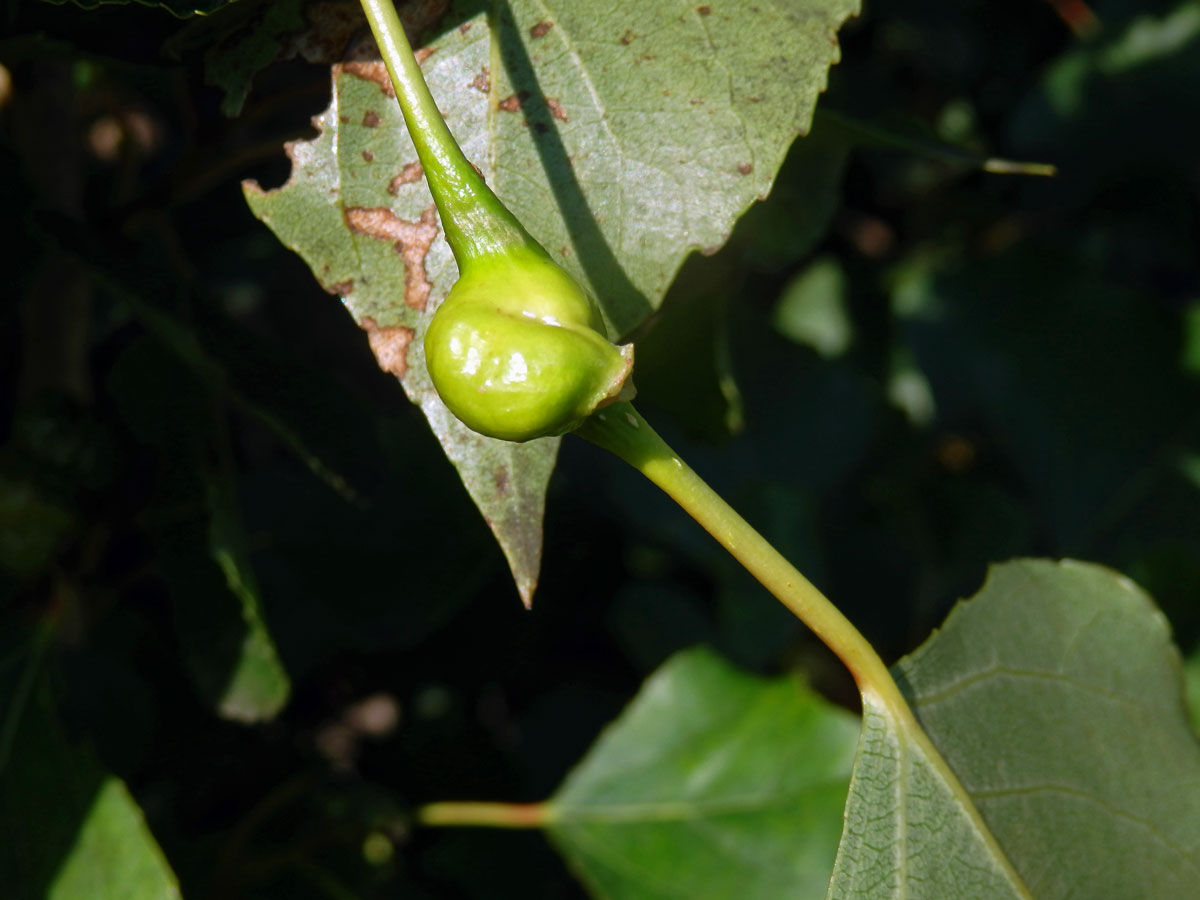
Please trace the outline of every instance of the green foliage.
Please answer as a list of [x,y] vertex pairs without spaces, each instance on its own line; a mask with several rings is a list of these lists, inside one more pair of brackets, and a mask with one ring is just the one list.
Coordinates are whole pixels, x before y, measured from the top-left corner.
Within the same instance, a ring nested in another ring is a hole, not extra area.
[[841,828],[840,820],[857,733],[855,719],[789,677],[767,683],[734,670],[709,651],[693,650],[676,656],[651,677],[630,707],[607,729],[547,805],[548,833],[596,895],[611,897],[767,897],[815,895],[825,888]]
[[[653,313],[688,252],[722,245],[738,215],[767,190],[790,142],[809,127],[816,98],[837,51],[835,29],[857,6],[852,1],[811,3],[804,12],[779,3],[744,5],[727,13],[704,6],[683,16],[650,0],[624,6],[620,25],[597,21],[576,4],[507,3],[494,21],[476,14],[427,44],[426,80],[460,145],[510,210],[601,304],[611,335],[626,335]],[[291,146],[293,176],[281,190],[246,189],[251,209],[308,263],[325,289],[342,297],[354,317],[371,335],[380,366],[400,378],[412,402],[420,406],[508,557],[522,596],[530,597],[537,578],[544,487],[558,447],[551,441],[521,449],[496,445],[465,428],[445,410],[432,388],[421,349],[427,321],[457,278],[457,268],[438,227],[437,215],[381,64],[350,64],[334,68],[334,102],[319,121],[320,138]],[[664,72],[687,72],[673,87],[663,90]],[[782,39],[792,50],[783,66],[775,50]]]
[[40,667],[48,634],[31,637],[29,654],[0,683],[4,714],[0,729],[0,812],[6,824],[6,839],[0,852],[0,879],[12,900],[75,900],[86,896],[102,900],[178,900],[179,886],[124,782],[104,770],[89,747],[71,743],[56,720],[53,698]]
[[868,709],[846,812],[846,829],[830,897],[895,897],[907,882],[920,883],[924,897],[1153,898],[1186,895],[1199,861],[1192,837],[1200,832],[1200,795],[1180,788],[1200,778],[1200,750],[1180,700],[1180,661],[1165,621],[1148,597],[1123,577],[1094,566],[1031,560],[997,567],[978,596],[958,606],[935,635],[895,669],[918,718],[983,818],[966,814],[962,798],[924,754],[921,745],[879,709]]
[[[392,101],[374,79],[356,2],[240,0],[223,4],[8,4],[0,48],[0,196],[11,227],[0,251],[9,286],[0,314],[0,890],[7,897],[375,898],[820,896],[832,872],[850,896],[986,896],[984,877],[1021,897],[1182,898],[1194,883],[1200,635],[1200,239],[1196,218],[1198,20],[1193,0],[1093,3],[1097,31],[1069,4],[873,2],[841,29],[851,3],[624,4],[604,18],[584,2],[403,4],[441,110],[492,187],[599,300],[614,331],[636,340],[638,405],[690,462],[840,606],[888,660],[914,703],[919,730],[868,704],[856,759],[857,692],[840,665],[697,527],[626,469],[581,444],[477,445],[442,411],[423,419],[395,383],[430,413],[418,335],[456,274]],[[425,827],[419,810],[440,800],[540,801],[545,833]],[[396,243],[425,253],[426,312],[405,303],[415,285]],[[542,570],[534,611],[522,611],[488,525],[500,534],[526,594]],[[971,602],[991,563],[1030,555],[1095,562],[1001,564]],[[247,196],[287,247],[246,210],[241,182],[286,186]]]

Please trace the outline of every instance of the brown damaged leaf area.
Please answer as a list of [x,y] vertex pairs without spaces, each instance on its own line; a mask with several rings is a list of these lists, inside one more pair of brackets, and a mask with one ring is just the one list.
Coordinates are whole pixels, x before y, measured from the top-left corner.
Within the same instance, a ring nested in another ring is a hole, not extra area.
[[402,259],[405,267],[405,305],[420,312],[424,312],[432,289],[425,267],[426,257],[439,232],[435,205],[431,204],[416,222],[401,219],[391,210],[385,207],[365,208],[361,207],[347,208],[344,213],[346,223],[352,232],[376,239],[390,241]]
[[380,327],[373,318],[368,316],[359,321],[360,327],[367,333],[369,346],[381,370],[389,373],[402,380],[406,377],[408,369],[407,358],[407,349],[414,336],[413,329],[401,326]]
[[393,177],[389,183],[387,191],[392,195],[396,196],[402,186],[419,182],[423,177],[423,168],[420,163],[415,161],[406,164],[399,174]]
[[482,93],[487,94],[490,90],[491,85],[489,67],[483,66],[481,70],[468,85]]
[[515,94],[510,95],[504,98],[499,102],[498,107],[501,111],[510,112],[517,112],[525,100],[529,98],[530,92],[527,90],[523,90]]
[[565,122],[570,121],[560,101],[555,98],[547,98],[546,103],[552,114],[555,119]]
[[391,98],[395,99],[395,92],[385,65],[380,59],[373,61],[353,61],[338,64],[334,66],[334,74],[335,80],[343,73],[349,74],[362,79],[376,83],[384,94]]

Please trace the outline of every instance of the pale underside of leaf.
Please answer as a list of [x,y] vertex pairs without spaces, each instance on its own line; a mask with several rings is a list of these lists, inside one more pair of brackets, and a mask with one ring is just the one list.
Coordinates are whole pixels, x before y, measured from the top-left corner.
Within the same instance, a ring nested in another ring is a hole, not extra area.
[[[722,245],[740,213],[767,192],[791,140],[807,129],[829,66],[837,59],[836,29],[858,8],[856,0],[716,2],[703,5],[637,0],[611,8],[549,0],[512,0],[449,28],[419,53],[430,89],[464,151],[534,236],[597,297],[613,335],[626,334],[652,314],[688,253]],[[421,347],[426,325],[458,274],[381,63],[348,63],[334,68],[333,104],[315,122],[321,135],[289,146],[294,168],[287,184],[273,192],[246,185],[249,206],[285,243],[303,257],[326,289],[338,295],[364,331],[381,367],[399,377],[409,398],[421,408],[508,558],[522,595],[528,602],[540,565],[542,509],[559,439],[544,439],[523,445],[502,444],[470,432],[448,413],[430,384]]]
[[1162,614],[1128,579],[1094,565],[1024,560],[996,567],[981,593],[956,608],[940,631],[894,669],[919,721],[940,756],[935,759],[922,749],[923,741],[867,695],[863,733],[845,816],[846,826],[829,896],[840,898],[984,898],[1033,897],[1042,900],[1138,900],[1190,896],[1200,882],[1200,747],[1190,730],[1182,699],[1179,657]]

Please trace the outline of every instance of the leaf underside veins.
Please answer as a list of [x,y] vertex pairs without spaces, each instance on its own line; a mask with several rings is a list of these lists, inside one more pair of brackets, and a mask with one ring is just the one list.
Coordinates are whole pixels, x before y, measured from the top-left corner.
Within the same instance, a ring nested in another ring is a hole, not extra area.
[[1121,575],[1091,564],[1030,560],[998,565],[979,594],[955,608],[938,633],[892,669],[920,724],[941,757],[930,759],[917,735],[866,698],[862,733],[845,814],[846,824],[829,898],[1000,898],[1149,900],[1190,895],[1200,878],[1200,750],[1184,711],[1179,653],[1171,642],[1167,621],[1144,593]]

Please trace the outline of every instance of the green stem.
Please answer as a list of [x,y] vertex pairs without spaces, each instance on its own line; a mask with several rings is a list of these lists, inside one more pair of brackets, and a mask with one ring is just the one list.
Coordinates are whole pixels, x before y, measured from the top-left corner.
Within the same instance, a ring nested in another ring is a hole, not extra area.
[[954,164],[964,165],[994,174],[1007,174],[1040,177],[1053,177],[1057,175],[1057,167],[1053,164],[1012,160],[982,155],[945,144],[899,134],[866,122],[826,109],[820,109],[815,113],[818,119],[834,123],[860,138],[862,142],[899,149],[930,158],[939,159]]
[[509,251],[514,247],[526,247],[545,256],[545,252],[489,188],[483,178],[463,153],[441,114],[426,84],[402,25],[391,0],[360,0],[390,76],[397,99],[442,220],[444,232],[461,270],[472,260]]
[[521,829],[530,828],[539,828],[545,825],[549,817],[547,804],[539,803],[518,804],[483,802],[437,802],[420,807],[417,812],[417,819],[420,824],[428,826],[467,826]]
[[838,609],[714,491],[667,445],[629,403],[616,403],[591,416],[575,433],[622,458],[664,491],[682,507],[842,660],[853,676],[862,695],[864,717],[873,710],[885,713],[898,733],[912,742],[938,771],[1014,883],[1024,885],[957,776],[920,725],[887,668],[868,641]]
[[616,403],[591,416],[575,433],[622,458],[668,494],[839,657],[865,695],[868,691],[899,720],[913,723],[912,714],[884,663],[867,640],[833,604],[717,494],[667,445],[629,403]]

